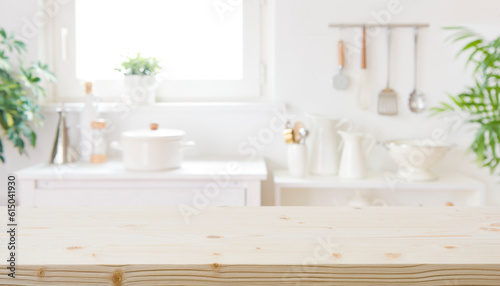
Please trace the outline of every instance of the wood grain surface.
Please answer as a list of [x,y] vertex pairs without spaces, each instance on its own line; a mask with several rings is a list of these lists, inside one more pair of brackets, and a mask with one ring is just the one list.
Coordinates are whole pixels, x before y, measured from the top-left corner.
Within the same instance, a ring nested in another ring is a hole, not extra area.
[[[342,208],[304,207],[206,208],[186,222],[179,208],[36,208],[18,207],[18,226],[16,279],[9,278],[6,266],[7,248],[5,229],[0,235],[3,244],[0,248],[2,263],[0,270],[0,285],[262,285],[500,285],[500,209],[487,207],[475,208],[371,207],[362,209]],[[7,224],[6,208],[1,207],[0,218]]]

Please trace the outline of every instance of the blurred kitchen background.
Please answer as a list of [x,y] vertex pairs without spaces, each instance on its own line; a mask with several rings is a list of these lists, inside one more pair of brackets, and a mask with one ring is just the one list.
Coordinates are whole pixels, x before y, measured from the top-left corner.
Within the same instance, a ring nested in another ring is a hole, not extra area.
[[[407,108],[407,99],[413,88],[413,29],[400,28],[392,30],[391,84],[399,97],[399,114],[395,116],[382,116],[377,113],[376,96],[385,86],[386,66],[386,42],[383,28],[378,35],[367,37],[367,71],[371,102],[368,111],[359,109],[356,92],[360,61],[360,29],[340,29],[328,27],[332,23],[377,23],[389,17],[390,23],[426,23],[430,26],[419,30],[419,90],[425,94],[427,106],[437,106],[440,101],[446,100],[446,93],[455,94],[463,90],[464,86],[472,83],[469,70],[464,69],[465,58],[454,57],[460,46],[444,41],[450,32],[442,29],[446,26],[468,26],[487,35],[498,36],[500,29],[500,1],[490,0],[395,1],[385,0],[262,0],[269,6],[270,20],[266,22],[267,73],[267,94],[263,100],[219,102],[194,101],[186,102],[167,102],[135,108],[125,113],[106,111],[101,115],[114,125],[113,131],[105,136],[108,142],[118,139],[122,131],[147,128],[152,121],[163,127],[185,130],[187,139],[196,141],[196,148],[185,153],[186,160],[197,158],[247,158],[255,156],[264,158],[268,169],[267,179],[262,183],[262,205],[270,206],[275,204],[273,176],[274,171],[287,168],[287,151],[281,130],[270,134],[262,130],[267,129],[284,116],[293,122],[300,120],[305,121],[304,114],[311,113],[339,119],[344,118],[353,122],[356,131],[370,133],[379,141],[400,138],[430,138],[437,132],[444,132],[447,142],[457,144],[435,169],[436,173],[447,172],[464,173],[485,185],[487,205],[500,205],[498,175],[489,175],[489,170],[478,167],[473,161],[475,156],[464,153],[473,138],[474,130],[467,125],[456,129],[458,119],[429,118],[429,112],[414,114]],[[4,174],[49,161],[53,145],[57,121],[56,104],[49,99],[44,108],[45,125],[38,130],[37,149],[27,148],[28,157],[18,155],[9,142],[4,142],[6,164],[0,164],[0,172]],[[27,19],[32,19],[38,8],[38,0],[9,1],[1,0],[0,26],[21,36]],[[333,205],[335,192],[327,190],[309,190],[299,188],[288,192],[282,198],[282,205]],[[365,160],[372,172],[397,171],[397,166],[383,146],[377,144]],[[337,72],[337,45],[340,35],[345,44],[345,70],[351,81],[348,89],[340,91],[332,88],[332,78]],[[46,46],[41,33],[37,33],[27,40],[28,59],[37,60]],[[77,124],[78,114],[68,112],[68,125]],[[110,157],[119,160],[119,153],[109,148]],[[2,174],[0,184],[5,185],[6,176]],[[4,205],[6,199],[2,196],[0,202]],[[257,138],[257,145],[252,145],[253,139]],[[99,97],[99,90],[97,85],[95,91]]]

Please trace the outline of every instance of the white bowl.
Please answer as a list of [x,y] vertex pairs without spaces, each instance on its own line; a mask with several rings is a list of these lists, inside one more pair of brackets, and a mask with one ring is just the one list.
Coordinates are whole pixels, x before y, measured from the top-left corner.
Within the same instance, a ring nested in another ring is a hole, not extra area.
[[453,146],[453,145],[429,139],[398,139],[385,141],[383,144],[389,151],[391,158],[399,164],[398,177],[399,177],[408,181],[427,181],[436,180],[438,177],[428,169],[435,166],[441,162],[447,153]]

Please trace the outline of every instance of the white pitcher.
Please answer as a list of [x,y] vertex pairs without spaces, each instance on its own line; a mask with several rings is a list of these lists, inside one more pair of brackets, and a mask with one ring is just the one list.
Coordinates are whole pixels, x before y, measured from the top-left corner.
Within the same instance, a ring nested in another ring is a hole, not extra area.
[[334,175],[338,173],[340,157],[340,137],[337,132],[341,126],[345,124],[348,129],[353,127],[350,121],[345,119],[335,120],[316,115],[308,114],[306,116],[311,127],[310,144],[308,148],[310,152],[309,157],[309,169],[311,174],[318,175]]
[[[369,134],[355,133],[342,131],[338,131],[344,140],[344,144],[341,158],[339,174],[340,177],[358,179],[365,177],[367,172],[366,160],[365,158],[374,146],[376,140],[373,136]],[[365,148],[363,145],[364,142],[368,142]]]

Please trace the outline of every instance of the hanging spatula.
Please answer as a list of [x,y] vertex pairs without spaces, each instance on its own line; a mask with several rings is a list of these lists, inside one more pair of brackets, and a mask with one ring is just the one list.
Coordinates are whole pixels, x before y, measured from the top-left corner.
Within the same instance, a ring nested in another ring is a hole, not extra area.
[[333,80],[333,84],[334,88],[338,90],[342,90],[346,89],[349,85],[349,79],[347,75],[345,73],[343,69],[344,69],[344,45],[342,40],[339,40],[338,45],[338,74],[334,76]]
[[396,93],[390,86],[390,52],[391,36],[391,32],[389,27],[387,27],[387,81],[386,88],[381,91],[378,96],[378,113],[381,115],[388,115],[393,116],[398,114],[398,97]]
[[361,62],[361,68],[359,76],[358,89],[357,93],[358,97],[358,104],[360,109],[364,110],[368,110],[370,105],[370,94],[368,89],[368,85],[366,71],[366,28],[367,27],[363,26],[362,31],[362,39]]

